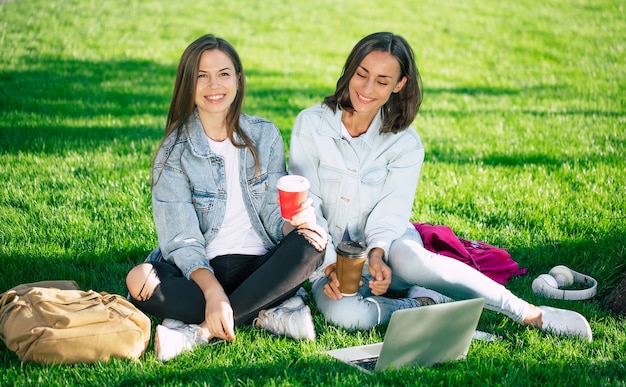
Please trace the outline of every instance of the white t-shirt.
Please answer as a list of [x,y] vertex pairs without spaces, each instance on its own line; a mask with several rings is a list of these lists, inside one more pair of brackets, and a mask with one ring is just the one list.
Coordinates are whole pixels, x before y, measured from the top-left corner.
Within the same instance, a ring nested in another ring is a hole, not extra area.
[[206,254],[209,260],[219,255],[232,254],[264,255],[267,251],[262,240],[253,229],[244,204],[240,183],[238,150],[229,139],[219,142],[209,139],[209,143],[212,151],[224,159],[227,199],[225,215],[223,222],[217,235],[206,248]]

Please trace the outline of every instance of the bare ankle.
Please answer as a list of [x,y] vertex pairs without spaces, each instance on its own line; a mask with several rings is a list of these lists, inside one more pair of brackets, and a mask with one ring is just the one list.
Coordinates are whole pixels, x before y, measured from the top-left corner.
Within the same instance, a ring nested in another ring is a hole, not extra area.
[[537,306],[530,304],[528,311],[521,323],[526,326],[530,326],[538,328],[542,328],[542,311]]
[[201,335],[208,340],[210,340],[214,338],[214,337],[206,326],[204,322],[198,326],[201,328]]

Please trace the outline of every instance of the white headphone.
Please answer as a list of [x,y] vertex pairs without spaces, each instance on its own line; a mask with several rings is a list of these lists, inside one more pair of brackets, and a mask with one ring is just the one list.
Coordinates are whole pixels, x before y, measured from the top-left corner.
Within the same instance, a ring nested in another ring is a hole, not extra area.
[[[553,299],[572,300],[583,300],[591,298],[596,295],[597,285],[597,281],[593,278],[587,275],[576,272],[563,265],[559,265],[552,268],[548,274],[540,274],[532,283],[532,288],[536,295],[538,295]],[[587,289],[575,290],[565,290],[559,288],[573,285],[574,283],[586,285]]]

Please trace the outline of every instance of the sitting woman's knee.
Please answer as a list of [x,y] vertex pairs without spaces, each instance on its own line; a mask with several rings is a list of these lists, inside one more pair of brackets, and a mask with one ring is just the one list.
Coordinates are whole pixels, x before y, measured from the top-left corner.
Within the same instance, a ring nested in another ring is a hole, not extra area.
[[130,296],[134,299],[140,301],[145,301],[149,299],[160,282],[157,274],[151,263],[142,263],[132,268],[126,276],[126,283]]
[[323,308],[320,308],[327,321],[336,326],[346,329],[353,330],[351,329],[369,330],[377,324],[377,316],[371,315],[371,309],[364,306],[364,304],[357,305],[352,302],[341,302],[344,300],[338,300],[326,304]]
[[328,239],[326,231],[320,226],[316,224],[308,224],[307,226],[298,228],[296,231],[299,235],[303,236],[307,241],[310,244],[319,252],[325,251]]

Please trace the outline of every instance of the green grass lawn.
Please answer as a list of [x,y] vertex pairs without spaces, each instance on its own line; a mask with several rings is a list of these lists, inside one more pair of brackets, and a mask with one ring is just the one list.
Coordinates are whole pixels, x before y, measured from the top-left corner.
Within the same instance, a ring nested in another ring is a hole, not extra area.
[[[301,385],[626,385],[626,329],[624,317],[609,313],[603,301],[626,272],[626,65],[626,14],[623,2],[606,0],[484,1],[445,2],[433,0],[374,3],[367,1],[167,1],[9,0],[0,3],[0,292],[21,283],[49,279],[75,279],[82,288],[125,294],[124,275],[134,264],[140,262],[157,243],[150,206],[150,162],[163,133],[178,60],[186,46],[198,36],[211,32],[232,42],[243,58],[248,84],[245,112],[274,120],[287,143],[296,114],[331,93],[350,49],[363,35],[388,29],[403,36],[412,44],[423,80],[424,102],[414,125],[426,147],[426,157],[411,220],[450,225],[459,235],[505,247],[529,274],[512,280],[506,287],[530,302],[572,309],[588,317],[595,337],[590,344],[526,329],[500,315],[485,310],[478,327],[503,337],[496,343],[473,342],[466,360],[425,368],[408,368],[369,376],[320,354],[335,347],[381,341],[384,325],[370,332],[348,331],[328,325],[318,313],[314,315],[318,339],[313,342],[294,342],[248,327],[238,328],[236,342],[197,350],[164,364],[157,362],[151,345],[139,362],[115,360],[104,364],[50,367],[22,362],[0,343],[0,385],[172,385],[294,386]],[[537,298],[529,287],[533,279],[560,263],[598,279],[598,297],[585,301],[559,301]]]

